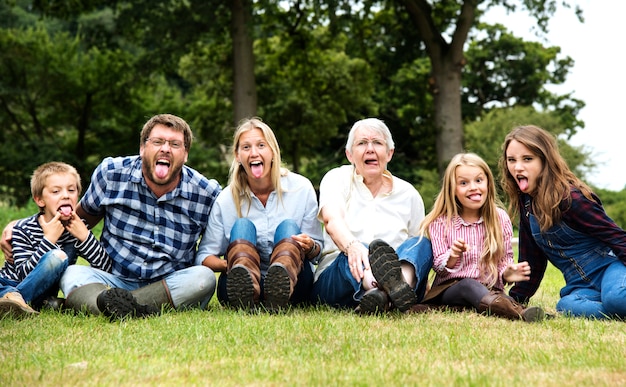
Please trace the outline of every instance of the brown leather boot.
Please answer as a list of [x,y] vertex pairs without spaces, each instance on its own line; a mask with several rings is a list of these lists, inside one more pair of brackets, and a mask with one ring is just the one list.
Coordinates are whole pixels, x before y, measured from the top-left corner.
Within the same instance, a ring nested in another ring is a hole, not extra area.
[[227,276],[226,286],[228,301],[232,307],[246,309],[254,309],[260,298],[260,256],[255,246],[247,240],[239,239],[234,241],[228,246],[226,254],[227,258]]
[[298,276],[303,267],[304,258],[304,254],[299,245],[293,238],[289,237],[281,240],[275,245],[271,256],[269,269],[265,279],[264,288],[264,294],[267,308],[272,311],[286,309],[297,282]]
[[490,315],[493,315],[506,318],[512,320],[522,320],[528,322],[532,322],[542,320],[544,317],[544,313],[542,309],[538,307],[533,307],[525,308],[521,305],[500,291],[495,291],[491,290],[489,294],[485,295],[481,300],[478,312]]

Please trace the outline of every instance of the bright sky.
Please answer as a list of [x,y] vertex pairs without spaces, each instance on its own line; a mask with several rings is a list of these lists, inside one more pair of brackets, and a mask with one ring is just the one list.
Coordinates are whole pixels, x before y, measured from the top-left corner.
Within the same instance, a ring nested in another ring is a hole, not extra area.
[[[622,140],[626,133],[626,121],[621,114],[626,110],[626,54],[623,48],[623,43],[626,8],[626,0],[579,0],[578,3],[583,10],[584,24],[578,21],[572,9],[560,8],[548,24],[547,45],[561,47],[561,54],[572,58],[576,63],[568,76],[566,84],[550,90],[561,93],[573,92],[574,97],[584,101],[586,105],[579,115],[586,125],[571,141],[571,145],[584,145],[591,154],[598,167],[589,176],[588,182],[598,187],[618,191],[626,188],[626,140]],[[524,13],[506,15],[505,11],[499,11],[489,10],[488,20],[498,20],[516,35],[528,40],[538,40],[530,29],[535,22]]]

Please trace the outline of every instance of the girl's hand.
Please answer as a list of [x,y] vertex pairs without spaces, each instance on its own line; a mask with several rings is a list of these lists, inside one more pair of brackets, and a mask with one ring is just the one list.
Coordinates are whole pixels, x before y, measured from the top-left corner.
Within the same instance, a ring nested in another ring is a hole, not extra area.
[[451,248],[451,252],[450,256],[456,259],[458,259],[462,256],[463,252],[464,252],[468,250],[468,246],[464,241],[463,239],[459,239],[455,240]]
[[529,263],[524,261],[516,264],[511,264],[506,267],[502,275],[505,282],[510,283],[525,281],[528,281],[530,278],[531,269]]
[[465,243],[463,239],[459,238],[460,239],[455,240],[452,245],[450,249],[450,256],[446,265],[447,268],[454,268],[462,256],[463,253],[468,250],[469,246]]

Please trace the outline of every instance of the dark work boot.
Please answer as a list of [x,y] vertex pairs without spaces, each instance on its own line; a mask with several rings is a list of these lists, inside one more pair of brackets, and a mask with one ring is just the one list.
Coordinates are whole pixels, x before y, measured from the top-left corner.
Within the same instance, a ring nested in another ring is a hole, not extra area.
[[166,281],[164,279],[131,291],[131,293],[135,298],[138,304],[151,306],[160,311],[164,307],[169,307],[176,308],[172,300]]
[[66,295],[66,299],[64,303],[64,309],[68,310],[72,310],[76,312],[88,312],[94,315],[100,315],[100,310],[97,304],[97,299],[100,294],[107,289],[107,286],[101,283],[91,283],[79,287],[75,289],[68,295]]
[[371,242],[369,246],[369,259],[373,274],[378,284],[378,287],[385,291],[389,296],[394,306],[404,313],[418,302],[417,297],[415,293],[404,279],[401,267],[401,263],[394,249],[385,242],[379,239]]
[[361,299],[359,306],[355,310],[356,313],[363,315],[371,315],[384,313],[390,309],[390,301],[388,295],[382,290],[377,288],[373,288],[365,292]]
[[138,303],[136,299],[130,291],[120,288],[113,288],[104,291],[98,295],[97,300],[98,307],[102,313],[113,321],[129,317],[145,317],[157,314],[160,312],[160,308],[158,308],[154,305],[147,305]]

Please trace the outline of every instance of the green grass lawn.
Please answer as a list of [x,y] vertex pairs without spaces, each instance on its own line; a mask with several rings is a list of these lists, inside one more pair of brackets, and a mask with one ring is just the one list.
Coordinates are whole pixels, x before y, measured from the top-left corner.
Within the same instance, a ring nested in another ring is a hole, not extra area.
[[[609,386],[626,385],[626,335],[624,321],[596,321],[558,316],[553,319],[533,324],[483,316],[470,312],[436,312],[425,314],[360,317],[352,313],[322,308],[293,310],[283,315],[251,314],[222,309],[214,298],[206,311],[168,312],[158,317],[110,323],[106,318],[45,311],[36,317],[23,320],[0,319],[0,386],[59,385],[386,385],[551,386]],[[532,301],[553,313],[561,280],[558,272],[551,267],[540,291]]]
[[[436,312],[414,315],[359,316],[347,311],[338,311],[323,307],[293,310],[281,315],[243,313],[222,308],[214,298],[206,311],[167,312],[162,316],[111,323],[103,317],[44,311],[39,316],[22,320],[0,319],[0,386],[61,385],[238,385],[289,386],[295,385],[398,386],[410,385],[429,386],[613,386],[626,385],[626,323],[618,321],[598,321],[560,316],[535,324],[483,316],[470,312]],[[531,304],[544,307],[548,313],[553,313],[563,279],[558,271],[550,266],[541,287]]]

